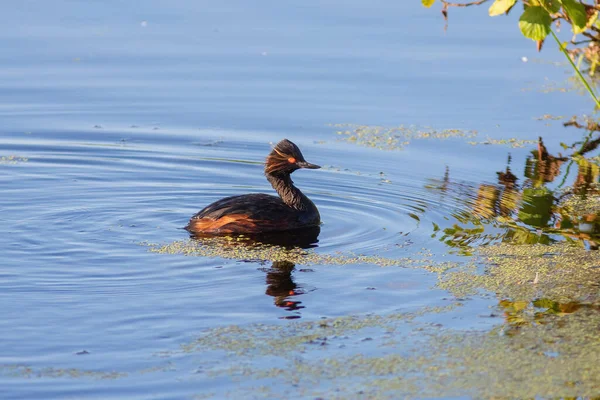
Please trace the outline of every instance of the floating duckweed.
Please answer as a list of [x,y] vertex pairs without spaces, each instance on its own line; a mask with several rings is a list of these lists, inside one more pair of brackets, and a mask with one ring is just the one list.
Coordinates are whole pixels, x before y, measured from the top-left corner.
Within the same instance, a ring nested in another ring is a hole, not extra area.
[[[596,359],[600,351],[597,329],[600,319],[599,310],[588,308],[580,312],[567,314],[548,314],[542,323],[534,323],[538,315],[530,315],[528,324],[515,324],[510,320],[489,332],[459,331],[445,329],[416,320],[417,314],[408,313],[379,316],[348,317],[324,320],[319,323],[295,323],[282,326],[260,325],[211,329],[201,338],[184,348],[185,352],[201,352],[211,349],[225,350],[232,359],[227,368],[217,367],[209,372],[210,376],[236,376],[239,382],[247,381],[260,384],[275,379],[284,384],[290,398],[300,394],[314,397],[388,399],[403,397],[449,397],[466,396],[476,398],[506,397],[511,398],[527,398],[575,396],[592,396],[600,391],[600,367]],[[438,310],[424,309],[422,315],[453,310],[458,302]],[[370,332],[368,356],[364,353],[364,332]],[[400,349],[388,337],[404,340]],[[414,333],[404,338],[406,331],[403,326]],[[332,392],[331,385],[339,389]]]
[[[333,359],[312,360],[302,364],[301,373],[309,377],[305,381],[347,379],[360,382],[366,390],[366,398],[397,398],[398,394],[422,397],[449,397],[469,395],[474,398],[488,398],[500,396],[504,398],[529,398],[571,396],[594,396],[600,388],[600,367],[595,360],[600,349],[600,343],[594,335],[595,327],[599,322],[597,314],[586,314],[593,321],[585,320],[582,315],[568,317],[569,322],[557,317],[546,325],[535,325],[521,330],[519,335],[510,337],[500,337],[494,332],[488,334],[473,332],[463,333],[428,330],[422,333],[429,337],[426,346],[428,350],[424,355],[422,349],[416,349],[409,355],[392,354],[380,357],[368,357],[361,354]],[[286,372],[294,374],[293,369]]]
[[8,155],[10,156],[4,156],[0,157],[0,164],[14,164],[26,162],[29,160],[25,157],[13,155]]
[[468,144],[473,145],[507,145],[514,148],[522,148],[528,145],[533,144],[537,144],[537,140],[525,140],[513,138],[507,139],[494,139],[489,137],[484,141],[479,142],[475,141],[469,141]]
[[573,195],[568,197],[562,204],[562,206],[569,209],[571,215],[580,216],[593,214],[595,215],[600,214],[600,195],[596,194],[591,194],[584,198],[581,196]]
[[536,120],[561,120],[567,118],[564,116],[548,114],[544,114],[544,115],[537,117],[533,118]]
[[3,373],[10,376],[30,378],[82,378],[105,379],[117,379],[127,376],[127,373],[117,372],[107,372],[84,370],[73,368],[64,368],[66,369],[49,367],[43,368],[37,368],[21,365],[0,365],[0,371]]
[[[600,392],[600,365],[597,361],[600,345],[597,334],[600,323],[600,295],[598,291],[600,256],[597,252],[586,252],[583,248],[563,243],[549,246],[518,246],[503,244],[480,248],[472,263],[420,263],[416,266],[439,273],[441,286],[458,296],[482,290],[493,291],[498,299],[497,312],[484,316],[494,318],[500,324],[489,331],[452,330],[436,322],[451,320],[456,314],[444,314],[462,307],[463,302],[455,302],[442,307],[426,307],[414,312],[400,312],[383,315],[373,314],[271,324],[232,325],[208,329],[196,339],[163,356],[179,360],[182,352],[191,357],[197,356],[199,362],[218,356],[218,362],[206,364],[202,373],[209,378],[232,379],[235,383],[227,394],[232,398],[271,398],[281,390],[290,398],[300,397],[338,399],[356,398],[385,399],[425,397],[515,398],[590,397]],[[255,258],[297,255],[297,260],[324,263],[320,256],[309,250],[241,245],[233,238],[203,242],[192,241],[152,247],[152,251],[170,254],[204,255],[231,258],[244,257]],[[11,369],[21,376],[57,378],[87,376],[85,372],[50,368],[38,370],[18,366]],[[91,377],[106,379],[122,376],[117,373],[91,373]]]
[[[600,213],[600,187],[596,182],[592,182],[587,186],[583,195],[580,189],[569,187],[564,188],[560,197],[560,209],[568,215],[576,218],[583,217],[588,222],[595,220]],[[592,169],[598,169],[598,159],[585,159],[587,169],[592,173]],[[593,172],[597,175],[599,172]],[[585,162],[580,160],[581,163]]]
[[[477,398],[505,397],[520,398],[591,396],[600,391],[600,367],[596,359],[600,351],[597,329],[600,323],[600,254],[569,243],[521,246],[502,244],[479,248],[475,256],[462,263],[427,262],[432,256],[430,252],[421,252],[422,260],[408,265],[437,273],[439,277],[438,288],[445,289],[460,298],[480,292],[496,296],[500,313],[492,312],[488,317],[505,319],[502,324],[486,332],[454,331],[434,323],[425,323],[421,317],[431,321],[431,316],[454,310],[463,303],[457,301],[445,307],[424,308],[417,312],[354,316],[273,325],[265,324],[220,327],[207,330],[199,338],[181,347],[183,353],[223,352],[230,360],[207,371],[209,377],[234,376],[238,382],[260,385],[253,388],[244,385],[246,395],[266,396],[263,385],[275,379],[286,387],[288,397],[301,396],[333,398],[354,398],[391,399],[401,397],[454,397],[465,396]],[[376,257],[316,254],[312,250],[280,248],[266,245],[246,246],[231,238],[204,242],[191,241],[151,247],[155,252],[241,259],[282,259],[298,263],[343,264],[356,262],[383,265],[405,265],[406,259],[394,260]],[[332,385],[339,389],[332,393]]]
[[427,251],[418,252],[418,257],[390,258],[375,256],[339,254],[318,254],[311,250],[297,248],[287,249],[277,246],[259,244],[252,246],[239,244],[236,239],[213,238],[200,242],[195,240],[179,241],[164,245],[149,245],[150,251],[163,254],[180,254],[188,256],[215,257],[247,261],[286,261],[301,265],[335,265],[368,264],[384,267],[397,266],[422,269],[438,274],[438,288],[449,291],[457,297],[462,298],[483,291],[494,293],[501,298],[531,301],[541,297],[560,302],[578,301],[592,303],[600,303],[600,293],[597,289],[597,283],[600,279],[600,253],[587,251],[583,248],[568,244],[515,246],[510,244],[502,244],[483,247],[478,250],[474,259],[469,262],[433,262],[431,253]]
[[426,127],[421,129],[413,126],[405,126],[401,125],[396,127],[372,126],[352,124],[332,124],[331,126],[338,129],[337,134],[341,136],[342,140],[364,146],[377,148],[383,150],[399,150],[409,144],[411,140],[416,139],[441,139],[440,140],[457,137],[473,137],[477,135],[477,131],[472,130],[468,131],[459,129],[451,129],[437,130]]
[[533,91],[541,93],[553,93],[557,92],[564,93],[578,90],[574,85],[574,80],[568,79],[561,82],[556,82],[548,80],[541,85],[537,85],[528,87],[521,89],[525,92]]
[[[540,245],[517,246],[506,244],[484,247],[478,250],[478,264],[466,264],[440,274],[438,287],[452,292],[455,296],[462,297],[484,290],[495,293],[498,298],[531,302],[538,298],[543,298],[562,303],[571,302],[600,303],[600,293],[597,288],[600,277],[600,253],[588,251],[570,244],[563,243],[550,246]],[[480,269],[482,263],[486,267],[483,274]]]
[[179,254],[189,256],[216,257],[246,261],[286,261],[303,265],[312,264],[340,265],[359,264],[372,264],[384,267],[395,266],[411,267],[418,266],[426,268],[431,264],[427,259],[431,254],[425,251],[419,253],[423,258],[389,258],[377,256],[333,254],[319,254],[309,250],[298,248],[289,249],[279,246],[256,244],[247,244],[247,239],[240,237],[225,237],[223,238],[208,238],[201,241],[191,240],[177,241],[162,245],[145,243],[149,248],[151,252],[163,254]]
[[201,351],[206,348],[223,350],[240,355],[275,355],[279,356],[290,355],[304,347],[322,343],[332,337],[342,337],[347,334],[355,334],[365,329],[374,328],[394,329],[394,324],[401,322],[408,322],[425,315],[445,313],[461,306],[457,301],[446,306],[434,307],[425,307],[415,312],[397,313],[384,316],[379,315],[351,316],[324,319],[314,322],[295,322],[284,325],[278,325],[254,324],[243,327],[235,325],[209,329],[201,337],[190,343],[182,346],[183,352],[190,352]]

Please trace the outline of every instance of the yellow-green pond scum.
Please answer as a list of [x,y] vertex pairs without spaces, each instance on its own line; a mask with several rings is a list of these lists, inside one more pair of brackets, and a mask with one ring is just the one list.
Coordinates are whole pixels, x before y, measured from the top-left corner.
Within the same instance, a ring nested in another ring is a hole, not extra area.
[[283,325],[260,324],[245,326],[227,326],[207,330],[191,343],[182,346],[181,352],[201,355],[208,351],[224,352],[223,365],[208,370],[209,375],[234,377],[240,389],[230,392],[231,398],[270,398],[273,394],[269,385],[286,383],[287,396],[308,396],[327,398],[357,398],[380,399],[465,396],[476,398],[590,397],[600,394],[600,269],[600,255],[571,244],[520,246],[505,244],[482,247],[465,263],[436,263],[426,251],[420,253],[420,258],[393,259],[339,254],[325,255],[302,249],[288,250],[270,246],[230,246],[184,241],[161,246],[150,246],[151,252],[247,260],[287,260],[298,264],[341,265],[359,263],[382,267],[398,266],[425,269],[438,276],[438,288],[447,290],[459,300],[478,294],[498,303],[487,318],[496,320],[493,328],[480,331],[451,329],[430,320],[450,320],[465,302],[456,300],[445,307],[424,308],[418,312],[381,315],[362,315],[323,319],[317,322],[293,322]]
[[[527,398],[594,397],[600,392],[600,254],[569,244],[522,246],[503,244],[481,248],[466,263],[435,263],[427,251],[418,252],[418,256],[404,259],[337,254],[325,255],[306,250],[254,245],[232,245],[233,238],[200,242],[184,241],[160,246],[148,245],[151,251],[164,254],[250,260],[293,260],[296,264],[343,265],[358,263],[390,268],[397,267],[423,268],[438,277],[437,286],[452,293],[446,306],[422,308],[416,311],[379,314],[354,315],[310,321],[226,326],[208,329],[179,347],[148,355],[151,365],[137,371],[85,371],[72,368],[34,368],[24,365],[3,365],[3,374],[26,376],[32,379],[126,379],[132,375],[152,373],[189,367],[179,365],[182,354],[201,370],[205,379],[229,379],[235,382],[226,394],[228,398],[273,398],[281,395],[281,388],[287,398],[368,399],[387,399],[424,397]],[[497,304],[481,320],[488,321],[481,330],[449,328],[446,322],[459,317],[468,301],[464,296],[483,295]],[[210,398],[212,394],[199,390],[198,398]],[[196,372],[190,371],[190,379],[194,379]]]

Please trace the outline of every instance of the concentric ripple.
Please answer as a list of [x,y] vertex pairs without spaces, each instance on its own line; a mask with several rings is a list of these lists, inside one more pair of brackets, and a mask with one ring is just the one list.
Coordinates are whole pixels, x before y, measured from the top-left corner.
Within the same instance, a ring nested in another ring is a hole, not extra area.
[[[310,282],[310,275],[299,274],[309,282],[295,281],[294,265],[282,273],[273,265],[266,276],[260,272],[271,264],[254,258],[240,268],[240,261],[215,254],[204,257],[185,257],[152,253],[145,244],[168,244],[189,239],[188,232],[182,229],[193,214],[208,204],[226,196],[261,192],[275,194],[263,175],[263,161],[271,146],[257,137],[235,133],[223,140],[221,132],[163,132],[158,135],[140,128],[135,131],[87,131],[47,132],[23,138],[17,134],[0,139],[8,154],[18,154],[28,158],[26,162],[0,166],[0,178],[5,184],[0,204],[4,233],[10,239],[4,249],[4,275],[13,277],[3,288],[5,295],[27,296],[35,313],[28,320],[50,318],[53,309],[70,309],[69,319],[85,318],[90,308],[111,316],[106,322],[106,329],[119,331],[125,321],[141,328],[156,316],[142,302],[149,301],[163,314],[192,306],[200,321],[222,320],[226,315],[230,323],[238,322],[237,304],[246,304],[244,319],[264,319],[263,296],[277,294],[277,304],[287,304],[288,298],[304,294],[301,299],[321,295],[318,282]],[[427,187],[432,184],[424,173],[389,173],[401,169],[367,157],[352,159],[351,168],[326,166],[317,171],[301,170],[293,174],[295,184],[314,201],[320,211],[322,223],[316,246],[312,250],[325,265],[333,257],[348,260],[387,259],[386,265],[399,265],[418,249],[446,245],[431,238],[435,226],[449,226],[456,217],[469,212],[469,206]],[[336,161],[331,148],[291,136],[308,160],[324,164],[329,160]],[[321,312],[319,308],[280,307],[287,312],[285,318]],[[338,282],[349,293],[360,288],[352,277]],[[14,270],[21,260],[27,260],[28,267],[14,277]],[[327,306],[327,310],[344,314],[346,305]],[[146,313],[147,317],[130,317],[132,312]],[[36,299],[43,299],[43,307],[35,308]],[[87,308],[78,309],[76,304],[87,304]],[[365,267],[370,261],[355,261]],[[124,303],[131,303],[130,310],[122,307]],[[255,286],[260,289],[249,291],[244,289]]]
[[[446,245],[431,238],[435,225],[443,227],[470,211],[470,202],[461,202],[458,188],[441,191],[425,172],[404,173],[405,161],[399,158],[352,157],[354,150],[322,145],[291,135],[309,161],[324,164],[348,159],[348,165],[328,166],[316,171],[300,170],[293,175],[294,183],[318,205],[322,221],[316,246],[307,251],[294,249],[305,258],[291,259],[289,250],[278,260],[267,257],[226,257],[217,251],[187,258],[185,250],[156,254],[154,245],[188,243],[189,233],[182,228],[196,211],[221,198],[244,193],[274,193],[263,174],[263,161],[271,146],[259,135],[235,132],[223,139],[223,132],[174,131],[157,133],[140,128],[132,130],[49,131],[26,136],[15,134],[0,137],[0,145],[7,155],[20,155],[20,162],[0,165],[3,194],[0,198],[2,248],[0,298],[5,306],[0,324],[7,357],[34,368],[46,369],[50,358],[54,367],[91,369],[88,360],[102,360],[110,370],[119,357],[119,371],[138,371],[148,366],[148,355],[177,347],[185,337],[214,326],[304,318],[315,320],[324,317],[376,311],[383,312],[443,302],[441,291],[430,290],[435,278],[418,269],[398,268],[423,261],[421,250]],[[73,362],[73,354],[87,354]]]
[[[140,135],[123,142],[115,131],[109,134],[110,141],[100,142],[95,139],[80,143],[67,140],[12,142],[18,152],[27,155],[31,160],[19,170],[25,174],[18,189],[33,201],[29,204],[11,204],[12,215],[26,215],[14,221],[14,227],[28,231],[38,229],[40,221],[53,221],[46,229],[59,230],[62,237],[92,235],[114,230],[125,240],[162,242],[184,236],[185,232],[179,229],[185,225],[189,217],[207,204],[224,197],[238,194],[262,192],[275,194],[263,175],[262,162],[270,147],[263,143],[216,140],[210,137],[200,140],[184,135],[173,137],[168,146],[140,130]],[[321,251],[335,252],[374,253],[391,248],[409,238],[413,240],[430,235],[433,225],[469,212],[469,203],[448,200],[440,192],[427,187],[427,180],[415,174],[396,175],[391,181],[374,172],[369,164],[355,163],[353,171],[330,167],[317,171],[298,171],[293,176],[297,186],[313,200],[320,210],[322,225],[318,244]],[[326,159],[314,145],[307,148],[299,141],[308,159]],[[28,172],[28,167],[35,167],[35,173]],[[203,146],[203,142],[211,142],[212,146]]]

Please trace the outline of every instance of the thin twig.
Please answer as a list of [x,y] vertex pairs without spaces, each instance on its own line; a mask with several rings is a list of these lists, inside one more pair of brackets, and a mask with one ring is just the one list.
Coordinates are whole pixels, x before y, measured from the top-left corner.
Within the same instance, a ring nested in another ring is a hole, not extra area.
[[571,41],[571,44],[575,45],[579,45],[591,42],[594,40],[592,39],[588,39],[590,40],[575,41]]
[[446,7],[467,7],[475,5],[480,5],[488,1],[490,0],[481,0],[475,1],[468,3],[454,3],[443,0],[440,2]]

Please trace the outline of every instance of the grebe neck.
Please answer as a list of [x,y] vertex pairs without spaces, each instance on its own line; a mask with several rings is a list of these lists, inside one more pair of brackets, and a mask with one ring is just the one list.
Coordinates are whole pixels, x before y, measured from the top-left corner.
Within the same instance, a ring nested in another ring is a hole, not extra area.
[[315,207],[311,200],[296,187],[294,185],[289,174],[275,175],[266,173],[266,177],[286,205],[300,211],[307,211]]

